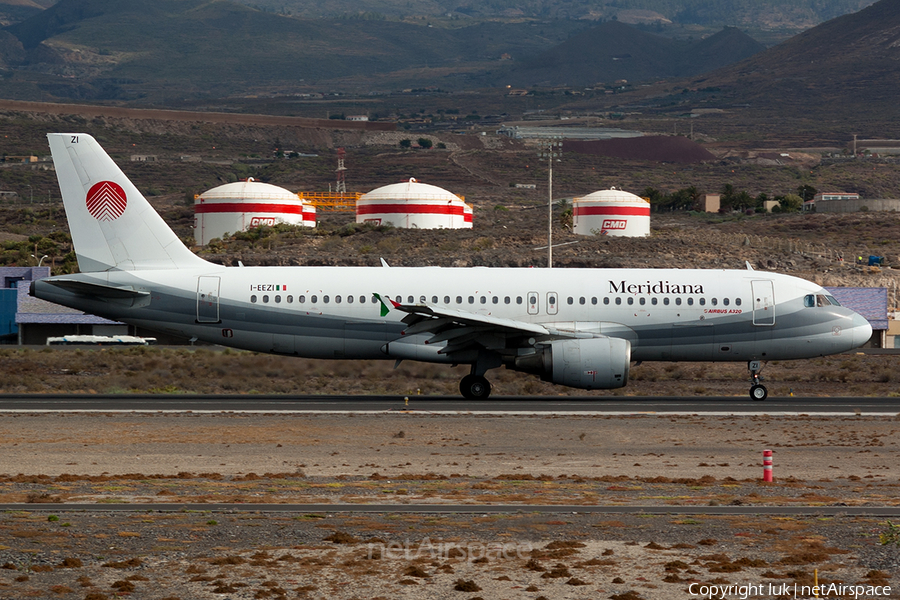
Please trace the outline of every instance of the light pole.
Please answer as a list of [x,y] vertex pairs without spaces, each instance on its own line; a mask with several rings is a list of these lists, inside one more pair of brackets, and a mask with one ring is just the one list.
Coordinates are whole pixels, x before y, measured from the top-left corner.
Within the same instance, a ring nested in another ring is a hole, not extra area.
[[32,258],[38,259],[39,261],[37,266],[40,267],[42,263],[43,259],[48,258],[48,255],[44,254],[46,255],[41,256],[39,260],[36,255],[32,255]]
[[552,269],[552,224],[553,194],[552,190],[553,172],[553,161],[561,162],[562,148],[562,139],[556,135],[540,142],[540,151],[538,155],[540,159],[546,159],[549,167],[548,176],[548,262],[547,267]]

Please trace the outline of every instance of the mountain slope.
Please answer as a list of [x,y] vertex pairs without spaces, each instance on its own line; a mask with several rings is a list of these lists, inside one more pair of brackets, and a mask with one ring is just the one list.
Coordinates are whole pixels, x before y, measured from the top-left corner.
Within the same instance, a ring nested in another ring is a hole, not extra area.
[[764,106],[771,105],[773,110],[802,112],[817,110],[865,114],[874,110],[896,112],[896,100],[900,92],[900,3],[895,0],[882,0],[860,12],[831,20],[747,60],[694,80],[693,85],[697,87],[718,86],[729,102]]
[[29,72],[57,76],[64,73],[70,80],[54,82],[54,93],[64,93],[63,86],[78,86],[79,94],[96,80],[181,83],[187,93],[208,89],[244,91],[270,86],[305,84],[350,77],[367,77],[396,71],[445,67],[466,70],[468,63],[498,59],[503,52],[518,55],[540,51],[565,38],[575,25],[561,22],[536,29],[527,24],[480,25],[451,30],[397,22],[349,20],[318,21],[289,18],[259,11],[228,0],[63,0],[43,13],[8,28],[29,54],[23,61],[17,54],[0,56],[0,62],[29,66]]
[[410,18],[421,16],[438,19],[461,20],[476,18],[518,18],[604,20],[617,19],[626,23],[632,14],[658,15],[658,20],[684,24],[698,24],[717,28],[726,25],[764,29],[781,28],[801,30],[872,4],[873,0],[772,0],[749,2],[745,0],[493,0],[489,2],[468,0],[420,0],[413,3],[406,0],[331,0],[327,3],[316,0],[238,0],[242,3],[270,11],[306,18],[325,18],[346,15],[363,15],[367,17]]
[[507,78],[510,84],[520,86],[543,85],[561,85],[586,86],[600,82],[611,83],[618,80],[643,81],[674,77],[684,77],[706,72],[736,62],[763,50],[763,46],[735,28],[728,28],[699,42],[691,43],[647,33],[617,21],[609,21],[574,35],[570,39],[534,58],[512,68]]

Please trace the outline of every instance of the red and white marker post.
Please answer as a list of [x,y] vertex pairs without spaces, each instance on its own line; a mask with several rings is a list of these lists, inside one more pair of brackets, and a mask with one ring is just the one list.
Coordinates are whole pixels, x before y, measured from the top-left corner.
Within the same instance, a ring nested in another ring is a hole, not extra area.
[[763,482],[773,482],[773,452],[769,449],[765,449],[763,452],[763,466],[764,470],[763,475]]

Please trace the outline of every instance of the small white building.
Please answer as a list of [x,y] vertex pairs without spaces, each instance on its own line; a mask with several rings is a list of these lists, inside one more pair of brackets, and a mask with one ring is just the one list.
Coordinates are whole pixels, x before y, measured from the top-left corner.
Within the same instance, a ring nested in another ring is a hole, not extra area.
[[650,202],[627,191],[612,189],[598,191],[583,197],[575,198],[573,202],[573,215],[574,233],[582,235],[603,235],[633,237],[649,236],[650,232]]
[[473,227],[473,209],[460,197],[448,191],[436,186],[420,183],[412,177],[409,181],[381,187],[361,196],[357,202],[357,223],[389,224],[396,227],[430,229],[445,228],[449,229],[468,228]]
[[249,180],[221,185],[195,197],[195,239],[198,244],[205,245],[214,238],[219,238],[228,233],[232,233],[263,225],[274,225],[280,223],[315,227],[316,221],[315,206],[302,200],[298,195],[278,186],[255,181],[251,177]]

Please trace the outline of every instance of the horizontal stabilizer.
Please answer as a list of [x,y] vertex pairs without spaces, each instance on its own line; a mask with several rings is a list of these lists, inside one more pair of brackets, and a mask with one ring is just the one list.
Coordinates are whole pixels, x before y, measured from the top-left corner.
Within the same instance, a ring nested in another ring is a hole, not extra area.
[[81,295],[115,299],[135,299],[149,296],[149,292],[110,286],[70,279],[46,279],[46,283],[59,287],[73,293]]

